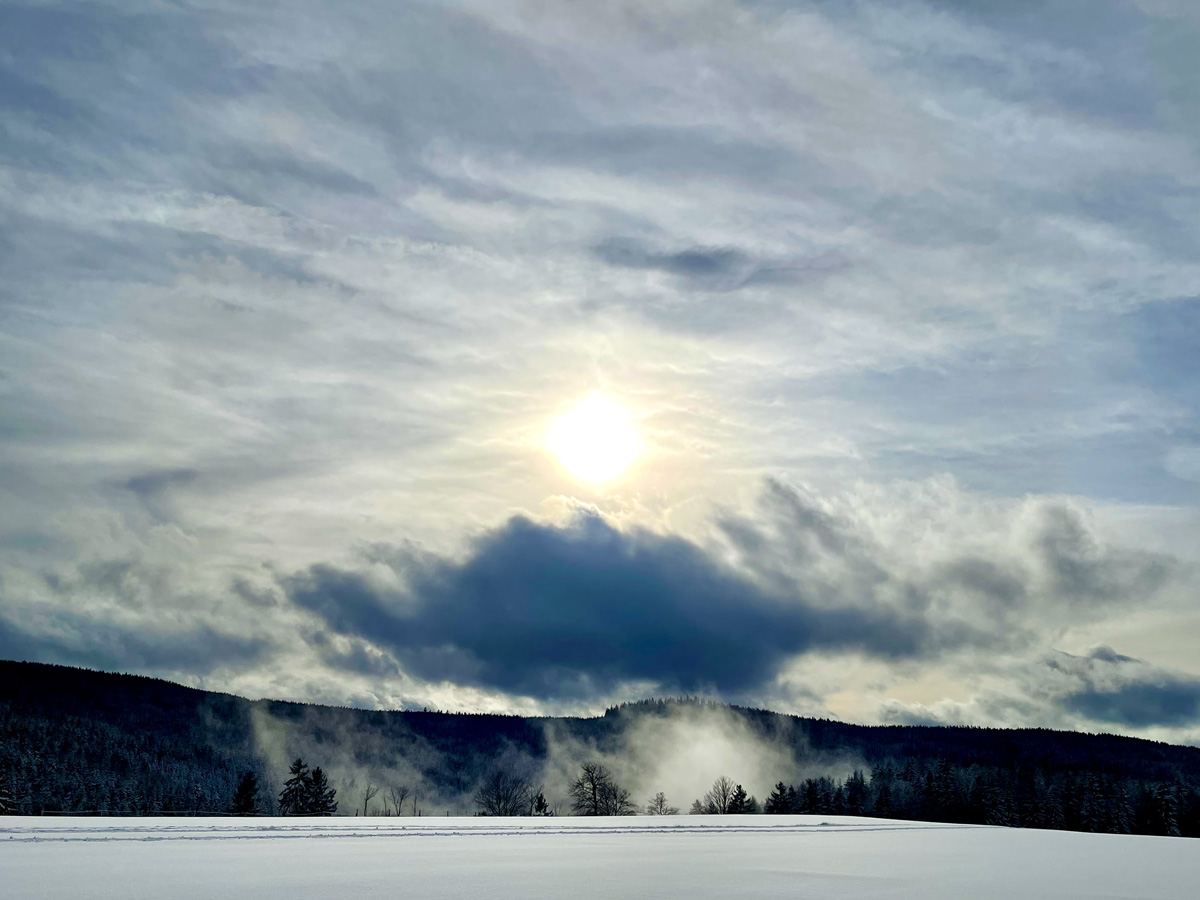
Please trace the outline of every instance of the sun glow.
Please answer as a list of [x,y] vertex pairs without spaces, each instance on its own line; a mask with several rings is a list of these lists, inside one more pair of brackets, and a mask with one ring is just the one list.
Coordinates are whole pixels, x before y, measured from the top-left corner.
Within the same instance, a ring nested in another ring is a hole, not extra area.
[[597,392],[593,392],[585,401],[556,419],[550,432],[549,445],[566,469],[583,481],[601,483],[614,479],[624,471],[637,455],[639,448],[638,438],[627,413]]

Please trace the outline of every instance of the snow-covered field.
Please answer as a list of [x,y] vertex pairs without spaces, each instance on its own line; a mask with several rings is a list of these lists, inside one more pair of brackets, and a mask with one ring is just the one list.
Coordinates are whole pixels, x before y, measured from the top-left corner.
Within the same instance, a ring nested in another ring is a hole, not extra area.
[[680,817],[611,819],[353,818],[315,819],[42,818],[0,817],[0,895],[7,900],[34,898],[94,898],[100,900],[178,900],[183,897],[299,900],[358,897],[449,898],[782,898],[910,898],[922,900],[967,900],[1053,898],[1200,898],[1200,840],[1046,832],[838,817]]

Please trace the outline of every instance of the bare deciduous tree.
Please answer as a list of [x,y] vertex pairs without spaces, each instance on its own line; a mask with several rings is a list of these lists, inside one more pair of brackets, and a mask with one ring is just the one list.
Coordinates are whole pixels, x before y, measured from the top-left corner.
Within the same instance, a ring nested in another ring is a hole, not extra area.
[[648,803],[645,810],[647,815],[675,815],[679,814],[679,808],[668,805],[664,792],[658,792]]
[[397,817],[403,814],[403,805],[410,792],[410,788],[404,784],[390,789],[389,793],[392,804],[395,808]]
[[703,805],[706,813],[713,814],[727,814],[731,812],[738,786],[732,780],[725,776],[721,776],[714,781],[713,786],[703,799]]
[[530,814],[533,797],[533,787],[530,779],[505,768],[497,767],[482,782],[474,797],[474,801],[482,814],[489,816],[521,816]]
[[378,793],[378,787],[372,784],[368,781],[364,787],[362,793],[363,804],[362,807],[362,814],[365,816],[369,815],[369,803]]
[[608,815],[636,815],[636,808],[630,799],[630,793],[616,784],[611,773],[602,765],[586,761],[582,766],[580,775],[572,782],[570,789],[573,810],[576,814],[593,816]]
[[572,783],[570,789],[573,812],[583,815],[601,816],[602,795],[606,786],[611,780],[611,775],[605,767],[591,762],[584,762],[580,774]]

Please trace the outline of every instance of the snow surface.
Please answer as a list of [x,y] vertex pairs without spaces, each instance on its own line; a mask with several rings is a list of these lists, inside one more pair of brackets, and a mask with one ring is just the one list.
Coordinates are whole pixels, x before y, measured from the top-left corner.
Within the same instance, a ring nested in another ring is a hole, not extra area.
[[104,900],[178,900],[185,898],[243,898],[247,900],[310,900],[347,897],[470,898],[741,898],[970,900],[1052,898],[1187,898],[1200,898],[1200,840],[1068,833],[839,817],[790,816],[505,819],[467,818],[339,818],[313,819],[0,817],[0,896],[7,900],[34,898],[94,898]]

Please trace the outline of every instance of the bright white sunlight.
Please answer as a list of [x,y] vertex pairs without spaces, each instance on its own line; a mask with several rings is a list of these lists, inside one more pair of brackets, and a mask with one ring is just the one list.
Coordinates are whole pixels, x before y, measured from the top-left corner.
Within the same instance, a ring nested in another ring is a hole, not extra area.
[[621,475],[635,458],[639,450],[640,442],[627,412],[597,392],[593,392],[581,403],[556,419],[550,432],[549,445],[564,467],[580,480],[593,483],[609,482]]
[[321,900],[398,891],[425,900],[728,900],[1200,899],[1200,0],[503,0],[234,2],[0,0],[0,900]]

